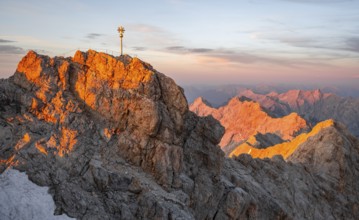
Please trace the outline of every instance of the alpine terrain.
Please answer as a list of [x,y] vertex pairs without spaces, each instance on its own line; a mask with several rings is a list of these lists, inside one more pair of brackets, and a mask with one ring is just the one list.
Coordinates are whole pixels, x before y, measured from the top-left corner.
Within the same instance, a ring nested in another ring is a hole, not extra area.
[[[284,158],[279,155],[262,159],[243,154],[227,158],[219,146],[225,130],[215,118],[209,115],[201,117],[190,111],[183,90],[172,79],[157,71],[149,64],[126,55],[117,57],[91,50],[85,52],[77,51],[74,57],[48,57],[31,51],[21,60],[14,75],[0,82],[0,191],[7,199],[0,198],[0,209],[1,219],[20,219],[25,216],[46,220],[55,215],[80,219],[294,219],[357,219],[359,212],[359,143],[339,122],[331,121],[302,143],[289,155]],[[250,108],[259,118],[252,123],[269,125],[261,130],[262,135],[272,131],[270,125],[276,122],[291,127],[291,131],[284,129],[274,133],[280,138],[290,141],[295,139],[295,134],[308,127],[305,122],[298,114],[289,115],[287,120],[278,119],[265,114],[256,104],[249,101],[232,100],[230,104],[237,105],[241,108]],[[36,193],[47,191],[54,202],[50,202],[45,195],[29,194],[44,211],[35,213],[31,206],[23,208],[13,193],[19,187],[32,187]],[[20,184],[9,184],[13,179],[10,174],[18,176]],[[24,173],[35,186],[24,179]],[[247,135],[256,135],[252,129]]]

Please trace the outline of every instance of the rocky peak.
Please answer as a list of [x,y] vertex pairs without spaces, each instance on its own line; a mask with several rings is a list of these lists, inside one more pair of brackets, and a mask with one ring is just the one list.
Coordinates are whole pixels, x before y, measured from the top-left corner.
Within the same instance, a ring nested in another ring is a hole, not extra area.
[[[173,145],[184,145],[184,139],[180,136],[183,132],[184,118],[188,110],[187,102],[183,94],[183,90],[175,84],[173,80],[154,70],[152,66],[138,59],[127,56],[119,57],[114,57],[110,55],[90,50],[86,52],[77,51],[73,59],[60,57],[50,58],[31,51],[21,60],[14,76],[14,83],[24,89],[25,94],[18,100],[40,119],[61,126],[60,138],[54,138],[55,143],[59,142],[64,147],[58,150],[58,155],[62,156],[66,153],[70,153],[78,142],[78,136],[84,133],[86,129],[78,129],[72,128],[72,123],[76,118],[78,114],[88,112],[93,122],[101,131],[102,136],[109,141],[113,135],[132,137],[137,143],[131,150],[119,148],[126,159],[147,169],[151,170],[158,166],[148,156],[151,150],[146,153],[138,150],[145,148],[153,149],[157,139],[162,142],[164,164],[168,163],[171,175],[175,168],[178,172],[181,167],[181,156],[171,159],[164,159],[176,152],[181,153],[180,148]],[[163,170],[153,170],[160,176],[169,171]],[[48,152],[47,147],[39,147],[43,152]],[[119,144],[124,140],[118,137]],[[151,142],[150,137],[154,138]]]
[[248,89],[244,89],[246,90],[240,91],[240,94],[243,94],[244,96],[249,95],[255,95],[255,94],[252,90]]
[[[13,77],[0,81],[0,174],[11,168],[25,172],[29,180],[40,186],[48,186],[56,207],[54,213],[58,215],[63,214],[80,219],[309,219],[355,219],[358,215],[358,188],[354,180],[359,178],[357,172],[349,172],[341,186],[353,186],[349,192],[335,186],[328,175],[318,176],[311,164],[307,167],[302,162],[288,163],[278,156],[265,160],[256,159],[244,154],[234,159],[225,158],[218,145],[225,130],[212,116],[199,117],[189,110],[182,89],[171,79],[160,73],[141,60],[127,56],[116,57],[90,50],[86,52],[76,52],[74,58],[49,57],[30,52],[21,61]],[[258,106],[249,101],[232,100],[232,104],[241,108],[236,110],[223,108],[215,109],[217,116],[229,123],[232,115],[236,116],[232,124],[246,125],[245,131],[256,127],[270,133],[271,123],[277,125],[289,121],[270,117],[264,112],[256,111]],[[0,184],[0,192],[13,189],[7,184]],[[346,160],[348,155],[353,155],[352,161],[358,160],[357,155],[344,153],[345,157],[334,157]],[[358,169],[357,163],[348,163],[354,169]],[[312,155],[310,150],[306,157],[320,159]],[[341,140],[346,143],[346,133]],[[340,140],[334,147],[341,147]],[[262,136],[255,137],[266,138],[265,131]],[[6,213],[1,217],[8,220]],[[13,206],[10,210],[20,210]],[[343,176],[347,172],[338,172]]]
[[[175,84],[173,80],[154,70],[152,66],[136,58],[132,58],[128,56],[118,57],[114,57],[110,55],[91,50],[84,52],[77,51],[73,59],[65,59],[60,57],[54,58],[39,55],[31,50],[20,62],[14,77],[14,83],[24,88],[35,92],[35,98],[31,101],[33,106],[41,106],[45,103],[50,102],[55,95],[59,93],[70,93],[82,102],[96,115],[98,115],[106,121],[110,121],[114,129],[124,129],[130,119],[134,123],[141,123],[145,118],[135,118],[137,114],[151,120],[149,124],[134,125],[143,128],[148,134],[155,135],[161,123],[160,114],[157,103],[169,110],[169,114],[172,126],[179,131],[182,126],[183,116],[187,110],[187,103],[183,94],[183,90]],[[130,108],[135,111],[127,112]]]
[[290,114],[291,112],[295,112],[305,119],[312,127],[319,122],[329,119],[333,119],[343,124],[357,137],[359,137],[359,112],[355,110],[359,107],[359,99],[340,97],[330,93],[324,93],[318,89],[316,90],[309,91],[299,90],[291,90],[287,92],[275,95],[273,94],[261,95],[263,94],[240,93],[239,96],[243,95],[261,104],[266,109],[267,109],[275,115],[281,117]]
[[313,169],[313,173],[330,179],[330,184],[334,184],[337,189],[350,192],[358,188],[355,182],[357,181],[351,178],[358,175],[359,171],[353,167],[359,167],[359,161],[354,158],[359,158],[359,141],[347,131],[347,130],[342,124],[329,120],[326,125],[329,125],[316,130],[315,134],[305,142],[298,146],[296,150],[288,158],[288,160],[293,162],[302,164]]
[[205,116],[210,114],[213,110],[213,108],[210,103],[206,101],[203,97],[199,97],[194,100],[194,101],[190,106],[191,111],[193,108],[193,112],[200,116]]
[[[30,179],[41,186],[45,185],[49,186],[54,196],[58,215],[64,211],[72,217],[97,216],[108,216],[105,218],[140,218],[145,215],[149,218],[160,218],[171,215],[188,219],[197,216],[201,218],[209,214],[202,211],[219,202],[214,200],[206,201],[194,199],[190,207],[197,212],[189,212],[187,206],[189,195],[207,195],[205,185],[213,186],[218,182],[224,155],[217,146],[223,133],[223,128],[212,117],[200,118],[188,111],[188,105],[182,90],[173,80],[158,72],[150,65],[137,58],[126,56],[116,57],[91,50],[86,52],[77,51],[73,58],[56,57],[52,58],[31,51],[21,60],[13,77],[0,82],[0,103],[2,103],[0,122],[0,167],[0,171],[12,166],[27,173]],[[142,207],[157,207],[158,213],[145,213]],[[80,207],[73,204],[79,197],[82,202]],[[180,199],[168,192],[177,191]],[[133,204],[131,211],[124,204]],[[130,201],[130,197],[137,198],[138,202]],[[224,193],[219,189],[217,197]],[[110,197],[104,195],[108,192],[112,193]],[[194,188],[194,183],[201,188]]]
[[196,98],[192,104],[195,105],[206,105],[210,107],[213,107],[207,100],[202,97],[197,97],[199,98]]
[[258,102],[247,100],[242,101],[239,97],[233,97],[226,105],[219,108],[213,108],[208,106],[198,98],[194,103],[190,105],[190,110],[196,113],[197,115],[202,116],[212,115],[216,119],[225,127],[225,133],[221,140],[220,145],[226,153],[230,152],[232,147],[239,143],[243,142],[251,136],[258,133],[265,134],[272,133],[284,140],[290,140],[301,132],[306,130],[308,128],[305,120],[295,113],[290,114],[282,118],[274,118],[267,114],[267,112],[262,108]]
[[302,106],[306,104],[312,105],[317,102],[321,99],[323,98],[323,93],[318,89],[316,90],[309,91],[299,90],[291,90],[285,93],[279,95],[279,99],[287,102],[292,106],[298,108],[304,107]]

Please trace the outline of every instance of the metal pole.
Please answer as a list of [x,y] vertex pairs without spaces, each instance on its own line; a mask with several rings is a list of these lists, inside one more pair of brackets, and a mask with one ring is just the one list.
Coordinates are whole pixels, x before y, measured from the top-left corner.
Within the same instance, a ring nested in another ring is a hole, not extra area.
[[120,26],[121,27],[117,27],[119,28],[117,29],[120,35],[120,53],[122,57],[123,54],[123,39],[122,41],[123,35],[125,31],[124,27]]
[[121,39],[121,57],[123,54],[123,40],[122,42],[123,37],[119,38]]

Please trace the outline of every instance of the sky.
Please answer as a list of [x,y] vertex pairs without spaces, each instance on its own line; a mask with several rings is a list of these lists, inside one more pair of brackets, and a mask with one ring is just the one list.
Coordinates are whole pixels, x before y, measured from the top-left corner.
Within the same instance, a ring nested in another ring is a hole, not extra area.
[[137,57],[149,63],[157,70],[173,78],[178,83],[182,85],[252,84],[277,83],[299,84],[359,85],[359,0],[225,0],[221,1],[203,0],[139,0],[133,1],[57,0],[0,0],[0,78],[7,78],[15,72],[17,64],[28,50],[34,50],[41,54],[52,56],[73,56],[76,50],[85,50],[92,49],[118,56],[120,41],[117,27],[121,25],[126,29],[123,40],[124,44],[124,53]]

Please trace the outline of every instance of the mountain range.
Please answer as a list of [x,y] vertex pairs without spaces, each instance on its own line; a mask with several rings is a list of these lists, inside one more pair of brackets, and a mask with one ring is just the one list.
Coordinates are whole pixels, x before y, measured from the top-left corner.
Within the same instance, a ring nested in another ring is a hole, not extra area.
[[202,97],[210,102],[214,107],[218,107],[224,105],[228,100],[246,90],[250,90],[257,94],[261,94],[264,95],[272,92],[279,93],[285,93],[291,90],[297,90],[308,91],[320,89],[324,93],[330,93],[341,97],[348,98],[359,98],[359,88],[356,84],[348,85],[337,86],[331,85],[325,86],[321,85],[301,84],[260,84],[256,85],[244,84],[239,85],[231,84],[229,85],[183,85],[186,97],[189,103],[192,103],[197,97]]
[[257,94],[250,90],[244,90],[237,95],[240,97],[245,97],[257,102],[264,108],[277,116],[284,116],[293,112],[297,113],[312,125],[314,125],[319,122],[329,119],[333,119],[344,124],[355,136],[359,137],[359,99],[355,98],[345,98],[329,93],[324,93],[319,90],[306,91],[298,90],[291,90],[285,93],[279,93],[272,92],[265,95]]
[[274,91],[264,95],[255,93],[252,90],[246,89],[241,91],[224,105],[217,108],[213,108],[210,103],[201,97],[196,99],[190,106],[190,110],[201,116],[211,115],[221,123],[225,128],[225,133],[220,143],[222,150],[229,156],[237,155],[250,152],[253,157],[266,157],[280,154],[285,158],[297,148],[298,142],[302,143],[311,134],[304,134],[292,141],[293,138],[303,132],[308,132],[313,126],[321,127],[324,123],[316,124],[319,122],[332,119],[344,124],[352,134],[359,137],[359,99],[341,97],[328,93],[324,93],[319,90],[308,91],[294,90],[279,94]]
[[[290,140],[299,134],[309,129],[305,120],[295,113],[290,114],[281,118],[276,118],[272,117],[261,107],[259,103],[249,100],[242,100],[238,97],[234,97],[224,106],[216,108],[211,107],[209,103],[201,98],[196,99],[189,107],[190,110],[200,116],[206,116],[210,115],[220,122],[225,129],[225,132],[219,144],[225,153],[229,154],[236,146],[250,138],[255,139],[261,139],[262,147],[270,146],[275,143],[279,143]],[[263,145],[265,142],[269,142],[265,145]]]
[[[20,62],[14,75],[0,81],[0,191],[7,199],[0,198],[1,219],[18,219],[22,216],[34,216],[30,206],[19,208],[18,196],[10,196],[20,188],[35,188],[35,193],[47,191],[54,203],[53,211],[47,195],[26,194],[41,207],[47,208],[36,214],[36,219],[49,219],[49,216],[61,215],[79,219],[276,219],[356,219],[359,214],[359,185],[356,181],[359,177],[359,141],[339,123],[333,121],[298,146],[290,156],[284,158],[280,155],[262,159],[244,153],[229,159],[218,146],[226,129],[211,115],[201,117],[190,111],[184,92],[172,79],[157,71],[148,63],[126,55],[117,57],[91,50],[85,52],[77,51],[74,57],[49,57],[30,51]],[[278,123],[286,125],[286,120],[275,118],[256,102],[236,98],[230,101],[230,105],[249,110],[261,117],[252,117],[254,125],[268,124],[261,134],[249,132],[259,138],[266,137],[266,130]],[[295,140],[297,131],[288,132],[284,129],[275,134],[281,139]],[[307,128],[303,118],[294,113],[286,117],[294,118],[293,123],[301,122],[298,129]],[[19,184],[10,184],[14,175],[19,179]],[[23,175],[36,185],[31,185]],[[264,116],[266,123],[261,121]]]

